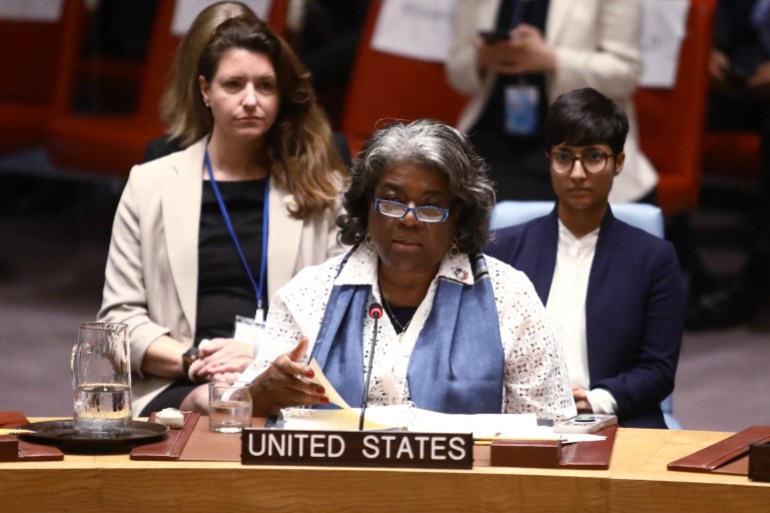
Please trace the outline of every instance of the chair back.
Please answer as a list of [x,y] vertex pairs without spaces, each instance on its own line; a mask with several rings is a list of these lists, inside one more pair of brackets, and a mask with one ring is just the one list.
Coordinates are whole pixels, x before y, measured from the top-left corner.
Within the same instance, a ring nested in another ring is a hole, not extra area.
[[762,136],[759,132],[727,131],[713,131],[704,133],[703,146],[703,171],[706,176],[716,176],[750,182],[756,181],[760,179],[762,167],[761,159]]
[[[0,104],[35,105],[51,109],[52,113],[65,112],[71,99],[74,64],[82,41],[85,13],[82,0],[61,0],[46,5],[51,11],[49,20],[47,15],[42,19],[14,17],[0,18],[0,54],[6,74],[0,82]],[[4,8],[11,9],[14,2],[24,4],[28,0],[10,0]]]
[[667,216],[691,210],[697,206],[702,160],[702,142],[708,86],[708,65],[712,42],[713,22],[717,0],[691,0],[686,23],[686,33],[681,47],[675,85],[670,89],[639,88],[634,97],[639,120],[640,140],[641,148],[657,170],[660,178],[657,191],[657,201]]
[[383,1],[373,0],[370,4],[350,78],[342,114],[341,129],[348,139],[352,155],[357,153],[363,143],[374,130],[396,120],[412,121],[421,118],[432,118],[451,124],[455,123],[467,99],[454,91],[446,81],[443,64],[439,62],[430,62],[382,52],[372,48],[371,42]]
[[[551,201],[502,201],[495,205],[491,218],[490,226],[492,230],[517,225],[548,214],[553,210],[555,204]],[[614,216],[620,220],[645,231],[660,238],[664,238],[664,225],[663,214],[660,208],[652,205],[640,203],[612,203],[611,208]]]

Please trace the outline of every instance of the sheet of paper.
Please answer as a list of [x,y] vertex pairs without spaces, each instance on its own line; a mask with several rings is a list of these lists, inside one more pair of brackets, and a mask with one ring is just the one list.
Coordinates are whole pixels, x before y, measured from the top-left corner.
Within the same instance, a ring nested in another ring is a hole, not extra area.
[[[177,0],[174,13],[171,30],[174,35],[180,37],[184,35],[188,30],[196,16],[204,9],[210,5],[216,3],[221,0]],[[266,20],[273,0],[238,0],[250,8],[259,17]]]
[[641,87],[670,88],[675,84],[678,67],[681,44],[686,34],[686,21],[689,8],[689,0],[645,0],[644,9],[642,39],[642,55],[643,69],[639,81]]
[[[405,429],[414,432],[449,433],[473,433],[475,439],[513,438],[522,439],[560,439],[566,442],[588,441],[605,439],[594,435],[561,435],[554,433],[553,428],[538,426],[536,414],[480,414],[470,415],[441,413],[418,408],[410,404],[386,406],[367,406],[364,430]],[[351,408],[331,384],[316,360],[312,359],[308,364],[314,373],[312,382],[324,387],[326,396],[338,409],[291,408],[283,410],[284,423],[285,429],[308,430],[358,430],[360,415],[360,408]]]
[[36,22],[55,22],[60,19],[62,12],[63,4],[63,0],[2,0],[0,3],[0,19],[7,20],[29,21]]
[[[283,410],[284,428],[292,430],[357,431],[359,427],[360,409],[324,409],[294,408]],[[377,414],[377,407],[367,408],[363,430],[368,431],[394,429],[399,428],[394,424],[376,422],[369,414]]]
[[413,412],[413,423],[409,427],[410,431],[437,432],[473,433],[474,438],[490,438],[496,436],[500,433],[520,433],[534,431],[537,427],[537,420],[535,414],[480,414],[472,415],[450,414],[441,413],[415,408]]
[[325,376],[317,361],[313,358],[308,365],[315,374],[311,382],[316,383],[324,388],[326,397],[328,397],[330,403],[344,409],[350,410],[351,408],[335,389]]
[[371,42],[372,49],[420,60],[442,62],[446,60],[454,37],[453,21],[457,0],[444,0],[438,2],[434,0],[388,0],[382,4]]

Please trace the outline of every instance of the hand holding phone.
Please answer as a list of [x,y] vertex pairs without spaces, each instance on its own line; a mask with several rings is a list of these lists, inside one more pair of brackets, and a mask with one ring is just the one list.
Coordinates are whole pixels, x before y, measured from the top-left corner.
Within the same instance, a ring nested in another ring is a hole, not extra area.
[[574,417],[555,423],[554,428],[554,433],[564,433],[568,434],[583,433],[592,433],[613,425],[617,424],[617,416],[606,414],[581,414]]
[[510,34],[508,30],[496,29],[498,30],[480,31],[478,32],[479,36],[484,40],[485,44],[492,44],[498,41],[506,41],[510,39]]

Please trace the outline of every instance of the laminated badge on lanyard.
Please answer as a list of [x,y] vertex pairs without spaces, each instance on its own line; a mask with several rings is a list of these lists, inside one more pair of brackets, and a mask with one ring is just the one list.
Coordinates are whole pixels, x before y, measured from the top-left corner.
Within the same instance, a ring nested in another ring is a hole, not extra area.
[[219,191],[212,169],[207,149],[205,155],[205,162],[208,172],[211,185],[226,225],[246,273],[253,287],[256,299],[257,309],[254,318],[239,315],[235,316],[233,339],[251,344],[253,349],[253,354],[255,358],[259,347],[265,335],[265,313],[263,301],[263,294],[266,271],[267,251],[269,223],[269,178],[266,183],[264,197],[262,243],[262,249],[259,282],[256,281],[246,259],[232,224],[224,201]]
[[[518,75],[516,84],[506,85],[504,92],[504,102],[505,106],[504,127],[505,133],[509,135],[528,136],[534,135],[538,132],[540,102],[539,91],[537,87],[524,81],[522,76]],[[511,26],[515,28],[522,22],[524,6],[534,0],[513,0],[515,3],[512,16]]]

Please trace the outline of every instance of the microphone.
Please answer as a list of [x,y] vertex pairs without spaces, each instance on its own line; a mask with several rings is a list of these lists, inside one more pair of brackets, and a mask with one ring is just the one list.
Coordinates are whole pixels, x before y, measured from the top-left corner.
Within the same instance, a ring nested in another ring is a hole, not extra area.
[[375,351],[378,328],[378,321],[383,315],[383,311],[382,307],[379,303],[375,302],[369,305],[368,310],[368,316],[374,320],[374,327],[368,362],[365,384],[363,393],[359,423],[359,431],[363,430],[365,415],[367,404],[368,391],[371,377],[373,362],[373,356]]

